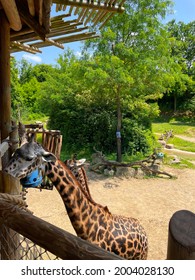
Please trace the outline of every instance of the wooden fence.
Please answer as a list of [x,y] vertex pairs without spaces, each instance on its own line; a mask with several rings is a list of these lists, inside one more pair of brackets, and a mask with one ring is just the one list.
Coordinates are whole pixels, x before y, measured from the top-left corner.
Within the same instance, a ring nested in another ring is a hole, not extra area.
[[[69,260],[122,260],[122,258],[115,254],[109,252],[105,250],[65,231],[35,216],[16,205],[10,199],[10,203],[8,200],[0,198],[0,232],[3,225],[10,228],[20,234],[29,239],[36,244],[40,246],[51,253],[59,258]],[[20,257],[16,253],[15,256]],[[16,242],[13,239],[12,242]]]
[[62,136],[60,130],[48,130],[44,129],[42,124],[31,124],[29,125],[25,125],[27,135],[35,134],[35,139],[36,139],[38,134],[42,135],[41,136],[41,143],[42,145],[46,150],[51,152],[57,156],[57,158],[60,158],[60,156],[62,145]]

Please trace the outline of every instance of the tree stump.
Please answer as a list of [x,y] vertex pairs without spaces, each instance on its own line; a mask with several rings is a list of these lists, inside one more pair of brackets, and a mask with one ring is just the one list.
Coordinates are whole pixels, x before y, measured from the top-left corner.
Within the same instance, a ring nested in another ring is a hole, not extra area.
[[174,214],[170,220],[169,225],[168,245],[167,254],[167,259],[170,260],[195,260],[195,214],[187,210],[181,210],[174,213]]

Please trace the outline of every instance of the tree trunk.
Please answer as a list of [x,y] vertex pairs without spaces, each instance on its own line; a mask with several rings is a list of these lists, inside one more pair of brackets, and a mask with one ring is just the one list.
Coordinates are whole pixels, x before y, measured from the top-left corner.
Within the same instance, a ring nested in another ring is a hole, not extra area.
[[117,129],[116,133],[117,145],[117,162],[121,162],[122,161],[121,144],[121,129],[122,119],[121,106],[119,90],[117,90],[117,94],[116,98],[117,102]]
[[175,92],[174,95],[174,101],[173,99],[174,105],[173,103],[174,107],[174,113],[176,113],[177,109],[177,96]]

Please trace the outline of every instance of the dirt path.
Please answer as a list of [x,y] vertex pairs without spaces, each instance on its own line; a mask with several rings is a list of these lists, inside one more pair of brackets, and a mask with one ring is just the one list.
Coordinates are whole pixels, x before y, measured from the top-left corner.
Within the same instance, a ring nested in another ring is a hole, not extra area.
[[183,140],[184,140],[195,143],[195,137],[191,137],[182,135],[174,135],[174,136]]
[[[149,254],[148,259],[166,259],[168,230],[168,224],[171,217],[177,210],[186,209],[195,212],[195,171],[189,169],[179,170],[166,168],[166,171],[176,175],[178,179],[164,179],[154,178],[146,179],[124,178],[107,178],[102,175],[98,175],[88,171],[90,190],[95,201],[103,205],[107,205],[112,213],[138,218],[144,226],[147,232],[149,240]],[[27,199],[30,209],[39,217],[74,234],[74,230],[70,223],[62,201],[56,190],[50,191],[46,190],[42,191],[30,189],[27,195]]]

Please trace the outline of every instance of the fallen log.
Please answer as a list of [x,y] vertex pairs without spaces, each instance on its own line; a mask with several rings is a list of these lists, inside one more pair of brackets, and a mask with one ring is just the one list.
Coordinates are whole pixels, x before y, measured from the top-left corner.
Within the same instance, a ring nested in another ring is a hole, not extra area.
[[99,172],[101,166],[117,168],[118,167],[141,167],[141,169],[146,170],[148,174],[155,175],[164,175],[169,177],[170,178],[175,178],[175,176],[167,172],[158,170],[153,168],[156,158],[156,153],[154,153],[146,159],[138,161],[127,163],[112,161],[107,160],[103,154],[102,153],[102,152],[96,150],[97,158],[98,158],[97,162],[91,164],[89,168],[93,171],[98,172]]

